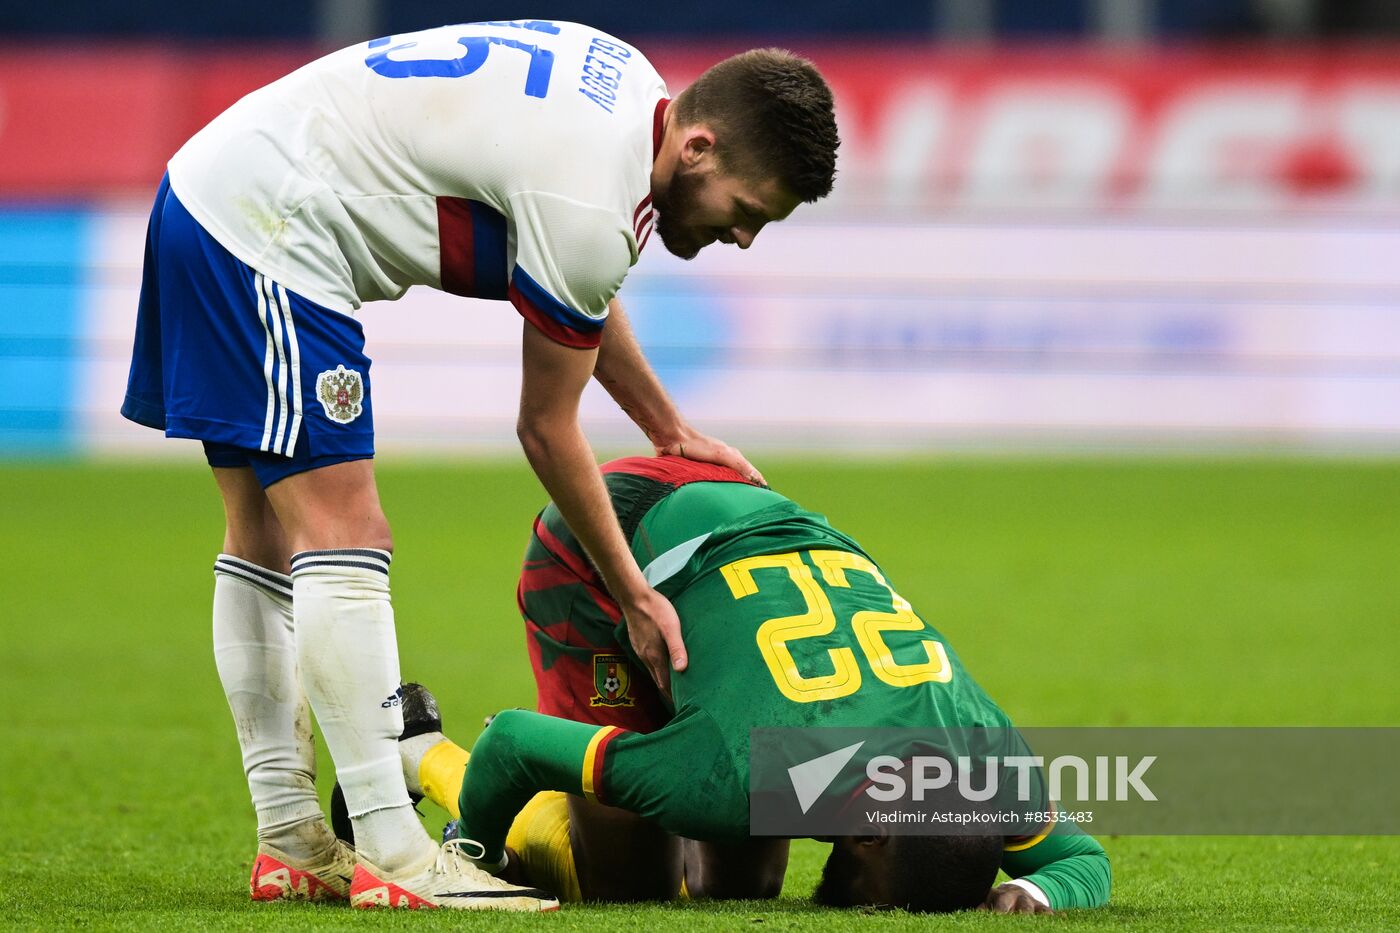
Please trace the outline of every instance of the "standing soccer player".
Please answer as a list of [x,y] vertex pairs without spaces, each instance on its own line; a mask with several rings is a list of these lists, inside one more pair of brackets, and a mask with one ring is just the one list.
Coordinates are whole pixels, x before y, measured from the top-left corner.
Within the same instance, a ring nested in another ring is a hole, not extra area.
[[[645,361],[614,295],[654,230],[669,251],[688,259],[716,240],[746,248],[764,225],[830,192],[838,142],[829,89],[810,63],[778,50],[754,51],[720,62],[672,102],[658,74],[635,48],[586,26],[537,20],[452,26],[372,41],[327,56],[245,97],[193,137],[171,160],[150,220],[133,360],[123,415],[173,436],[202,440],[227,512],[227,533],[215,567],[214,636],[216,665],[233,713],[258,823],[259,847],[251,882],[255,899],[349,897],[358,905],[549,908],[553,898],[486,877],[450,846],[434,847],[413,814],[399,765],[399,669],[388,580],[392,543],[373,477],[372,391],[362,329],[352,314],[366,301],[396,299],[414,284],[512,303],[525,320],[519,438],[534,469],[627,616],[635,648],[659,680],[687,664],[674,608],[645,581],[620,531],[577,414],[581,391],[595,376],[661,452],[712,461],[758,477],[739,452],[694,430],[681,418]],[[357,853],[336,845],[315,798],[311,710],[327,741],[356,829]]]

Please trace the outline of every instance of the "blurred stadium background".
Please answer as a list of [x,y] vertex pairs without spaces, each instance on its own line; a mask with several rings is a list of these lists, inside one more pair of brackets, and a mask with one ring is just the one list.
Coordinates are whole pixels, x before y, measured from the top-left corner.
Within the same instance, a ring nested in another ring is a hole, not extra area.
[[[1400,440],[1400,44],[1400,5],[1382,0],[894,0],[879,3],[713,0],[702,5],[401,0],[248,0],[234,4],[5,1],[0,12],[0,447],[7,455],[194,454],[116,416],[126,372],[148,201],[168,156],[196,129],[238,97],[329,48],[368,37],[466,19],[554,16],[592,22],[642,46],[677,90],[721,53],[759,43],[784,43],[815,58],[836,87],[844,143],[836,195],[766,233],[749,253],[717,249],[686,265],[656,250],[637,266],[623,294],[659,370],[692,420],[748,446],[894,452],[961,447],[1254,447],[1396,451]],[[512,448],[519,323],[514,313],[419,289],[401,302],[363,311],[375,364],[381,450]],[[594,438],[631,445],[635,434],[599,391],[586,404]]]

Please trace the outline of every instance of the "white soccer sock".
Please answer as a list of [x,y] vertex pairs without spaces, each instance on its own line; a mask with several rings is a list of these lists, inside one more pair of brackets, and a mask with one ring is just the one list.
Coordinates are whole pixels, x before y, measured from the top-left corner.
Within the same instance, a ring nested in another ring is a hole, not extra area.
[[357,850],[371,863],[387,872],[417,864],[437,851],[412,809],[403,777],[397,741],[403,727],[399,693],[400,676],[388,574],[390,554],[382,550],[357,548],[300,552],[292,557],[296,646],[303,683],[332,756],[355,830]]
[[292,619],[292,579],[225,553],[216,559],[213,613],[213,635],[216,666],[234,718],[252,800],[257,816],[259,841],[274,843],[294,854],[324,848],[330,838],[317,797],[315,782],[315,751],[309,706],[298,682]]

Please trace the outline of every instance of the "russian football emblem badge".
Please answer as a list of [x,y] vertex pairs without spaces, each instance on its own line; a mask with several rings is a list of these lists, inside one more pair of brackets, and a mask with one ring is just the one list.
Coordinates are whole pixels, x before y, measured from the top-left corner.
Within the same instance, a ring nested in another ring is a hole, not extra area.
[[363,381],[360,372],[353,370],[348,370],[341,364],[335,370],[322,372],[318,375],[316,383],[317,396],[321,403],[327,417],[340,424],[348,424],[354,420],[362,413]]
[[595,694],[590,700],[590,707],[632,707],[636,701],[628,695],[630,687],[630,666],[626,657],[619,654],[594,654],[594,676]]

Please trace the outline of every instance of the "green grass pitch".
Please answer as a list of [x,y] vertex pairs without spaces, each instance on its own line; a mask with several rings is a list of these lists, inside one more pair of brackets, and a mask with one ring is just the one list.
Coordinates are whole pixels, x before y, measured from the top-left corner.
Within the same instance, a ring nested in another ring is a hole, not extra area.
[[[1107,838],[1116,884],[1111,908],[1051,918],[835,913],[808,905],[826,847],[797,843],[783,898],[771,903],[571,907],[544,917],[416,915],[293,905],[253,906],[245,893],[254,827],[229,716],[212,664],[207,606],[222,520],[211,480],[195,465],[28,465],[0,467],[4,716],[0,718],[1,927],[161,929],[638,929],[1007,929],[1033,926],[1216,930],[1286,926],[1336,928],[1399,927],[1400,838]],[[898,464],[763,462],[770,481],[863,541],[919,611],[945,632],[988,690],[1024,725],[1400,725],[1400,572],[1400,472],[1394,463],[1284,460],[1118,461],[952,459]],[[407,465],[390,461],[381,468],[382,493],[397,536],[394,588],[404,675],[431,684],[442,699],[449,731],[469,744],[485,713],[534,701],[512,589],[519,555],[541,494],[523,463]]]

